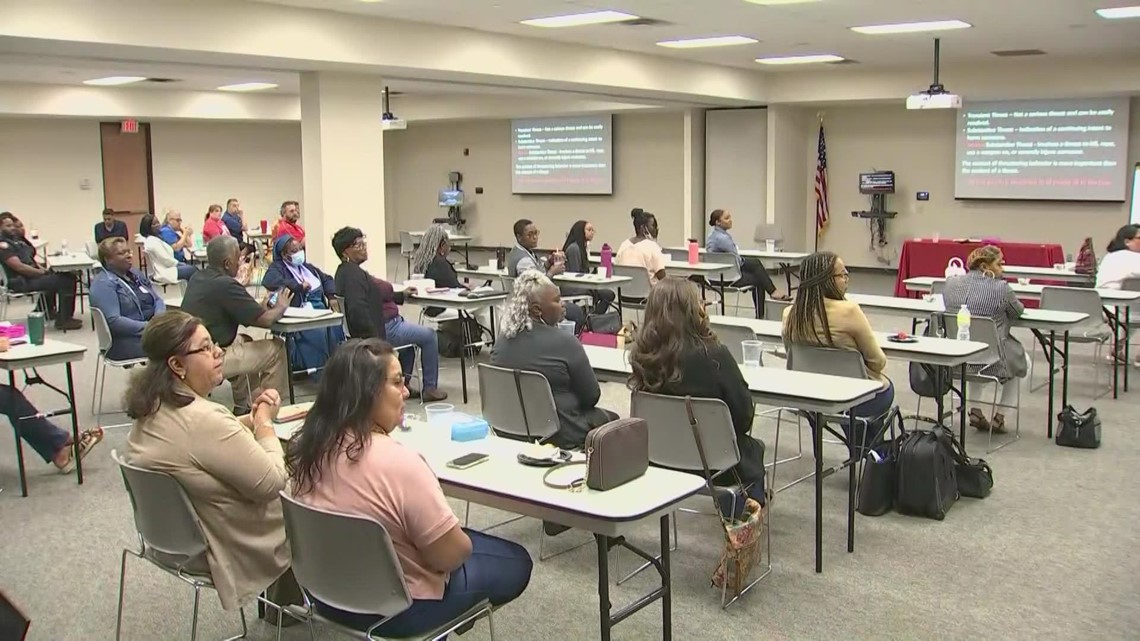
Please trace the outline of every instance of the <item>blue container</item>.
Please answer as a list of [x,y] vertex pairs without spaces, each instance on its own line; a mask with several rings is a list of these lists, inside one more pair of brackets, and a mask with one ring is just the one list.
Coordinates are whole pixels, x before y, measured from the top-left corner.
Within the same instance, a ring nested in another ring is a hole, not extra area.
[[483,419],[472,418],[468,420],[457,421],[451,425],[451,440],[459,442],[464,442],[482,439],[487,437],[489,433],[489,424]]

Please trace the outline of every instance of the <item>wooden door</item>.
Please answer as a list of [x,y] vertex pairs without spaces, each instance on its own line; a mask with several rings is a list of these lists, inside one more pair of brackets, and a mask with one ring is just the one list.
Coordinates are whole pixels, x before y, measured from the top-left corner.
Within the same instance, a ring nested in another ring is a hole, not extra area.
[[122,133],[119,122],[103,122],[100,127],[105,206],[114,210],[116,218],[124,222],[132,236],[138,232],[141,217],[147,213],[154,211],[154,204],[150,128],[149,123],[139,123],[138,133]]

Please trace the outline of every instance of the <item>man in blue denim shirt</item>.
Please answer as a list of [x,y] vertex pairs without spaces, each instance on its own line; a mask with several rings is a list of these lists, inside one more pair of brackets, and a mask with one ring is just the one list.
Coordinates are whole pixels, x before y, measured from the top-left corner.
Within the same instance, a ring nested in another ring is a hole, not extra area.
[[706,239],[706,251],[716,253],[730,253],[736,256],[740,272],[740,279],[730,285],[735,287],[752,286],[752,293],[758,319],[763,318],[765,309],[765,296],[769,295],[776,300],[788,300],[790,296],[778,290],[760,262],[751,258],[745,259],[740,256],[736,243],[728,232],[732,227],[732,214],[726,210],[718,209],[710,213],[709,224],[712,228]]

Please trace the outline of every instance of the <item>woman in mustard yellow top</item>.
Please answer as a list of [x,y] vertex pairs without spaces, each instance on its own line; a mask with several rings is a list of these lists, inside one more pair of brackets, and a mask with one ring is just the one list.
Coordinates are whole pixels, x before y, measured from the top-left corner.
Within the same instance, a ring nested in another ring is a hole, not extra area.
[[[804,344],[852,350],[861,353],[868,377],[882,382],[882,390],[874,397],[852,409],[856,417],[871,419],[871,435],[877,433],[882,424],[882,419],[893,405],[894,395],[893,384],[884,372],[887,360],[865,315],[857,304],[845,299],[849,281],[849,274],[843,262],[836,254],[829,252],[818,252],[806,257],[800,269],[801,283],[793,304],[783,311],[783,337],[786,344]],[[862,441],[862,435],[856,435],[856,441]]]

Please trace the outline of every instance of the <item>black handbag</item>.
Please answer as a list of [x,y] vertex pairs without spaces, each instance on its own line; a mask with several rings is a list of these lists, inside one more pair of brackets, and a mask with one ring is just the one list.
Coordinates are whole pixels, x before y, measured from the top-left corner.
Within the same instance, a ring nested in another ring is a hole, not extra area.
[[987,497],[993,488],[994,482],[992,469],[984,459],[969,457],[961,443],[949,432],[954,452],[958,492],[961,496],[982,499]]
[[622,319],[620,313],[616,312],[609,312],[601,314],[596,314],[588,315],[586,321],[586,330],[600,334],[615,335],[619,334],[622,327]]
[[959,497],[952,434],[944,428],[938,427],[931,430],[914,430],[900,438],[897,472],[895,506],[900,513],[942,520]]
[[903,428],[901,414],[897,414],[897,420],[902,436],[895,436],[894,429],[895,422],[891,422],[892,438],[882,442],[870,449],[865,457],[857,498],[857,510],[862,514],[868,516],[877,516],[885,514],[893,508],[895,499],[898,455],[898,446],[906,432]]
[[1058,422],[1055,437],[1055,443],[1060,446],[1092,449],[1099,448],[1101,441],[1101,422],[1095,408],[1090,408],[1082,413],[1077,412],[1073,406],[1067,404],[1058,415]]

